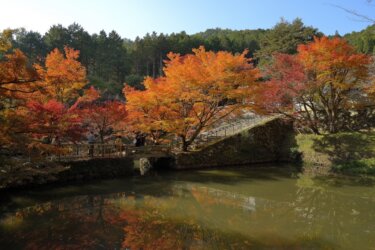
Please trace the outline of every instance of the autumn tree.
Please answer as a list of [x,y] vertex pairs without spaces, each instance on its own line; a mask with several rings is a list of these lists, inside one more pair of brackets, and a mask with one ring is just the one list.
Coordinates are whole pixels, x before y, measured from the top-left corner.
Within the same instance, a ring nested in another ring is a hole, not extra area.
[[75,143],[81,140],[87,129],[84,125],[83,107],[90,105],[100,97],[99,93],[92,87],[84,91],[82,95],[78,97],[72,105],[60,102],[55,99],[44,100],[44,98],[35,98],[27,102],[25,106],[18,109],[17,115],[26,122],[22,131],[28,135],[30,140],[28,147],[30,149],[36,149],[40,152],[55,152],[60,151],[59,144],[63,142],[71,142]]
[[24,115],[27,120],[28,130],[34,137],[39,139],[44,138],[50,142],[54,138],[58,137],[60,140],[73,141],[73,142],[79,140],[84,130],[82,126],[83,119],[82,112],[82,106],[89,105],[100,97],[99,93],[92,87],[83,92],[82,96],[77,99],[74,104],[70,106],[60,102],[55,99],[51,99],[45,102],[41,102],[40,100],[32,100],[27,102],[25,112],[20,111],[20,115]]
[[28,64],[28,60],[24,54],[20,50],[16,49],[11,53],[5,54],[4,58],[0,62],[0,95],[4,97],[15,97],[15,95],[25,93],[31,93],[36,91],[37,87],[34,83],[39,80],[39,76],[36,71],[34,67]]
[[125,122],[127,114],[127,111],[124,103],[117,101],[107,101],[103,103],[91,103],[82,108],[80,113],[83,120],[84,126],[85,126],[99,134],[100,142],[104,144],[104,139],[105,135],[111,134],[112,130],[119,128],[119,126]]
[[[77,112],[78,103],[91,99],[85,95],[80,97],[79,94],[86,82],[85,77],[85,70],[77,60],[79,52],[65,47],[65,56],[56,49],[48,55],[46,61],[46,68],[39,65],[31,65],[28,59],[21,51],[17,49],[6,54],[0,62],[0,94],[1,100],[0,117],[1,125],[0,138],[2,146],[9,148],[14,144],[18,150],[29,147],[40,148],[52,141],[52,138],[59,138],[60,140],[71,141],[77,140],[82,130],[80,126],[81,119]],[[19,145],[21,141],[23,145]]]
[[27,133],[31,140],[29,147],[38,148],[44,148],[44,150],[53,149],[54,145],[49,145],[53,139],[68,142],[74,142],[80,139],[84,130],[82,126],[82,118],[80,115],[80,108],[79,104],[89,102],[96,100],[99,97],[89,89],[80,96],[86,81],[86,73],[85,69],[78,60],[79,52],[65,46],[63,55],[58,49],[53,50],[51,53],[47,55],[44,67],[39,65],[35,66],[40,77],[40,91],[31,95],[25,106],[20,108],[18,112],[20,117],[24,117],[26,131],[22,133]]
[[295,55],[282,54],[278,53],[273,56],[271,64],[267,68],[264,73],[270,79],[263,83],[257,94],[257,99],[256,104],[259,108],[257,111],[269,113],[279,113],[290,117],[297,121],[299,126],[303,126],[308,128],[315,133],[319,133],[318,123],[318,115],[315,111],[314,96],[310,91],[304,67]]
[[274,56],[273,64],[269,67],[266,73],[271,79],[263,85],[263,95],[259,96],[258,103],[263,105],[267,109],[286,114],[304,123],[311,128],[313,132],[318,133],[320,128],[334,134],[344,125],[342,120],[347,112],[355,106],[354,94],[363,90],[363,81],[367,79],[368,73],[367,69],[370,59],[367,55],[356,53],[353,47],[348,44],[345,40],[338,38],[331,38],[323,37],[321,38],[315,38],[314,41],[308,44],[298,46],[298,54],[294,56],[278,54]]
[[143,83],[147,90],[145,91],[141,91],[127,85],[125,86],[124,91],[127,101],[127,107],[129,111],[128,122],[128,130],[133,131],[141,132],[149,135],[155,144],[160,144],[163,135],[165,135],[168,129],[166,120],[173,116],[173,112],[169,106],[170,104],[170,99],[168,99],[168,90],[166,84],[158,84],[157,81],[149,77],[145,79]]
[[[186,151],[201,132],[219,120],[224,119],[246,105],[251,103],[252,93],[255,88],[258,77],[258,70],[253,67],[250,60],[245,57],[247,51],[237,55],[222,51],[217,53],[200,48],[193,50],[194,54],[182,56],[178,54],[170,53],[165,64],[164,72],[165,76],[157,79],[150,79],[145,80],[146,91],[142,92],[125,90],[129,110],[135,110],[141,113],[146,120],[151,118],[151,125],[154,129],[159,128],[175,135],[181,139],[181,149]],[[140,103],[141,97],[143,95],[144,104]]]
[[30,143],[29,147],[36,148],[42,151],[56,150],[54,147],[58,147],[62,140],[67,141],[76,141],[80,139],[82,133],[81,120],[83,120],[79,116],[74,107],[70,108],[66,107],[64,104],[52,99],[44,103],[42,103],[35,101],[31,101],[27,103],[27,110],[26,114],[27,120],[27,132],[31,135],[34,140]]
[[350,108],[353,100],[350,96],[351,92],[361,88],[361,81],[366,79],[368,75],[367,67],[370,61],[369,56],[362,54],[357,54],[352,46],[351,46],[344,40],[338,38],[330,39],[324,37],[320,39],[316,38],[314,42],[306,45],[300,45],[298,49],[298,54],[299,60],[303,63],[310,82],[315,83],[318,107],[322,112],[327,124],[327,130],[332,133],[337,132],[340,124],[338,123],[341,113]]
[[20,105],[24,105],[32,93],[38,91],[39,87],[38,81],[40,78],[35,69],[29,62],[25,55],[19,49],[12,50],[10,41],[12,33],[12,31],[8,30],[1,33],[0,38],[0,149],[11,149],[14,145],[14,148],[19,148],[20,143],[24,142],[24,138],[17,132],[17,129],[23,127],[23,122],[15,113]]
[[78,60],[79,55],[79,51],[72,49],[73,48],[64,47],[64,53],[60,52],[58,49],[54,49],[51,53],[47,55],[45,64],[45,68],[41,67],[38,68],[39,73],[43,78],[45,82],[47,93],[46,97],[50,99],[53,98],[63,103],[73,100],[78,97],[79,91],[85,86],[87,82],[86,77],[86,71],[85,69]]

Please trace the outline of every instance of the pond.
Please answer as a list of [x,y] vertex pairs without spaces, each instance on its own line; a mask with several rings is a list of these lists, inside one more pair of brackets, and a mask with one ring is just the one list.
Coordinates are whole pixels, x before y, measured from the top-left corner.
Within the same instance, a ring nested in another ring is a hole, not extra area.
[[300,173],[289,166],[275,167],[264,166],[255,168],[232,168],[156,173],[152,176],[127,178],[92,182],[84,185],[72,185],[31,190],[1,196],[0,225],[0,249],[264,249],[375,249],[375,188],[371,180],[355,178],[314,178]]

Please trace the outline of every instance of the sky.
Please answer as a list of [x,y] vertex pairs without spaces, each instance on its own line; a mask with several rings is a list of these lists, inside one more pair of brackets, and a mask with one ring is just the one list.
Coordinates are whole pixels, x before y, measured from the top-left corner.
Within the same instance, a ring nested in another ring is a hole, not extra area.
[[90,33],[97,33],[102,30],[109,32],[113,30],[117,31],[122,37],[132,39],[138,36],[143,37],[147,32],[168,33],[185,31],[189,34],[200,32],[210,28],[226,28],[239,30],[243,29],[272,28],[282,17],[289,21],[293,20],[298,17],[302,19],[305,25],[315,27],[326,34],[334,34],[337,30],[341,35],[354,31],[360,31],[370,24],[342,10],[338,6],[375,18],[375,1],[369,3],[365,0],[58,0],[0,0],[0,30],[7,28],[16,28],[23,27],[29,30],[37,31],[43,34],[48,31],[49,27],[55,24],[60,24],[67,26],[75,22],[79,24]]

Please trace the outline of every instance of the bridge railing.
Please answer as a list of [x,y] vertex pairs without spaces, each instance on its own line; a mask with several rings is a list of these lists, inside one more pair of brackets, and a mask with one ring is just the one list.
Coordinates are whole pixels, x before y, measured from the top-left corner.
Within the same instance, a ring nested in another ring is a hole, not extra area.
[[239,119],[235,121],[220,127],[211,130],[201,135],[206,137],[208,136],[223,137],[232,135],[242,130],[247,127],[254,125],[266,119],[266,117],[259,116],[255,116],[251,118],[241,119]]
[[202,133],[197,137],[196,141],[193,146],[196,147],[206,144],[215,140],[236,134],[240,132],[246,128],[248,128],[255,125],[273,118],[274,117],[264,116],[258,116],[254,115],[253,117],[240,119],[233,121],[230,123],[210,130]]
[[58,153],[48,156],[49,160],[58,160],[60,161],[95,158],[102,158],[121,157],[134,155],[141,154],[159,154],[157,153],[169,154],[171,150],[171,145],[149,145],[138,147],[132,145],[124,144],[101,144],[97,143],[93,144],[86,144],[82,143],[80,144],[63,144],[59,145]]
[[[123,144],[97,144],[99,143],[91,144],[82,143],[78,144],[63,144],[59,145],[58,153],[47,157],[53,160],[69,160],[89,158],[97,158],[120,157],[143,154],[149,155],[156,154],[167,154],[171,153],[172,149],[178,147],[179,141],[173,141],[168,145],[149,145],[138,147],[133,146],[135,145]],[[275,116],[257,116],[253,116],[249,118],[238,119],[232,122],[210,130],[202,133],[197,137],[191,148],[195,149],[219,139],[236,134],[247,128],[251,127],[258,124],[275,118]]]

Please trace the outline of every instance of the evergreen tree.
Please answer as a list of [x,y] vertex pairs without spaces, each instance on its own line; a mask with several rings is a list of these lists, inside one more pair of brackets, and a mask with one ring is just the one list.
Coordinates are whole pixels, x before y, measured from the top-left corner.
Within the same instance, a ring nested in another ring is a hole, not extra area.
[[304,44],[313,40],[314,36],[319,36],[323,35],[315,28],[311,27],[306,27],[303,23],[301,19],[297,18],[291,23],[283,19],[270,30],[266,33],[260,41],[260,49],[255,53],[256,57],[260,60],[260,64],[263,65],[269,63],[274,53],[296,54],[297,50],[297,45]]

